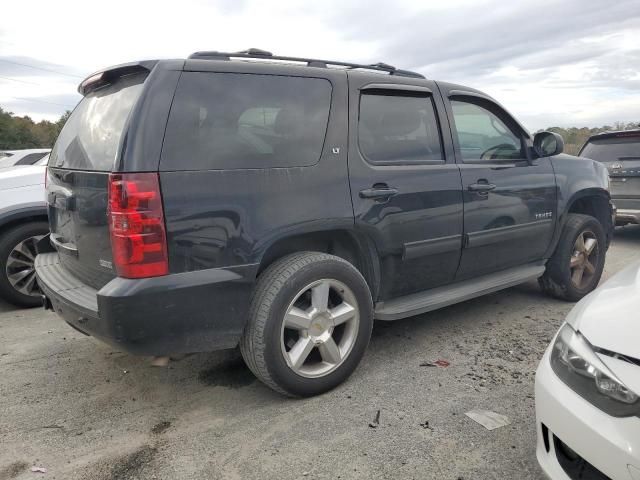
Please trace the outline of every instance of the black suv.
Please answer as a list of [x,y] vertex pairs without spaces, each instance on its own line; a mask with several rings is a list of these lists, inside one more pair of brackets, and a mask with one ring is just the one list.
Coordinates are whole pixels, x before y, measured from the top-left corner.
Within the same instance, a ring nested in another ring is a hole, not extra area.
[[634,224],[640,224],[640,129],[621,131],[607,132],[591,136],[580,151],[580,155],[602,162],[609,171],[612,200],[617,208],[616,221],[617,225]]
[[562,155],[562,138],[549,132],[533,137],[496,101],[475,89],[439,82],[385,64],[367,65],[276,56],[256,49],[238,53],[199,52],[184,60],[147,61],[116,66],[89,76],[78,88],[84,98],[68,120],[52,152],[48,170],[47,189],[51,232],[49,242],[41,242],[35,268],[46,302],[74,328],[134,354],[157,356],[239,347],[248,365],[260,380],[281,393],[297,396],[318,395],[345,380],[360,362],[369,340],[374,319],[394,321],[538,278],[545,291],[575,301],[591,291],[599,282],[613,225],[606,168],[594,161]]

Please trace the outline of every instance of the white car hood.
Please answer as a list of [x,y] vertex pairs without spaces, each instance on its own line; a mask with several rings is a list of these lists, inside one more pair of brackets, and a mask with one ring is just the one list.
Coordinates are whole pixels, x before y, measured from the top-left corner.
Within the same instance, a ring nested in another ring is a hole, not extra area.
[[42,165],[34,165],[30,166],[18,166],[4,169],[0,169],[0,190],[5,190],[33,185],[44,184],[45,180],[45,176],[46,166]]
[[580,331],[589,342],[594,346],[640,360],[640,263],[635,263],[615,275],[593,292],[581,300],[568,315],[566,320],[575,330]]

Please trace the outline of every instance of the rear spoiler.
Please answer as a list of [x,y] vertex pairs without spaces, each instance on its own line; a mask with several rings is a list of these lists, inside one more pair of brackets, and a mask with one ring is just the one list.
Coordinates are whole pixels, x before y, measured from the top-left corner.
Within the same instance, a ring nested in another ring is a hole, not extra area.
[[122,64],[107,68],[93,73],[80,83],[78,87],[78,92],[84,96],[93,91],[104,86],[112,83],[119,78],[127,75],[146,72],[149,73],[158,62],[158,60],[148,60],[146,61],[134,62]]
[[588,141],[605,139],[614,138],[623,138],[636,137],[640,137],[640,129],[634,130],[627,130],[621,131],[605,132],[593,135],[589,137]]

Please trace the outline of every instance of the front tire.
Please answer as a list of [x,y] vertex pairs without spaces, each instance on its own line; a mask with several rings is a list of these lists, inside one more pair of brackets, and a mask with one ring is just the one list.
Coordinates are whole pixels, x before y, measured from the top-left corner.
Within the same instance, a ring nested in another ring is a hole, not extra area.
[[42,305],[41,293],[35,277],[34,262],[37,253],[35,248],[36,242],[49,232],[49,227],[46,222],[36,221],[17,225],[3,232],[0,239],[0,297],[15,305],[23,307],[34,307]]
[[554,254],[548,262],[545,274],[538,280],[543,291],[557,298],[569,301],[578,301],[596,288],[599,282],[604,268],[607,245],[605,232],[601,224],[596,218],[582,214],[569,214],[567,221]]
[[250,308],[249,320],[240,343],[241,352],[246,363],[258,379],[277,392],[294,397],[306,397],[326,392],[346,380],[356,368],[364,354],[370,338],[373,322],[373,308],[371,294],[366,282],[355,267],[341,258],[323,253],[303,252],[284,257],[267,268],[259,277]]

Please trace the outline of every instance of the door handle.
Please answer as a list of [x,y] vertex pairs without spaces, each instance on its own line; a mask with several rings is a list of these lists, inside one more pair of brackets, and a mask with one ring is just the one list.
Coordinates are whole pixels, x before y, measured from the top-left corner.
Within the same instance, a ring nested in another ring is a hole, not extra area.
[[495,184],[491,184],[485,181],[478,181],[478,183],[471,184],[467,187],[469,191],[471,191],[481,193],[487,193],[495,189],[496,185]]
[[398,188],[393,188],[386,185],[380,185],[376,184],[371,188],[365,189],[360,191],[359,194],[360,198],[367,199],[387,199],[398,194],[399,192]]
[[76,247],[71,246],[62,240],[62,237],[54,234],[50,234],[50,242],[58,252],[63,251],[72,255],[78,256],[78,251]]

